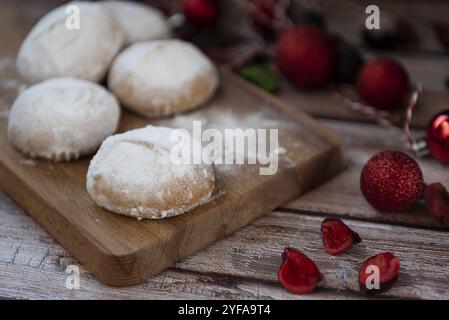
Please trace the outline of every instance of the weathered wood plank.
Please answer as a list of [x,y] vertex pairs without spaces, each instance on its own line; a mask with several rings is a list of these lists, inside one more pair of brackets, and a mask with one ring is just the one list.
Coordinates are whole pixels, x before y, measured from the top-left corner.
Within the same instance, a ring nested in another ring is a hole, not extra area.
[[449,233],[356,221],[346,221],[350,227],[359,232],[363,240],[347,254],[337,257],[327,255],[322,249],[320,226],[323,217],[318,217],[275,212],[258,220],[251,225],[202,252],[177,264],[177,267],[187,270],[199,272],[207,272],[211,271],[254,278],[266,281],[275,281],[276,273],[281,261],[281,253],[286,246],[298,248],[313,259],[325,276],[319,287],[358,291],[357,275],[359,267],[366,258],[383,251],[392,251],[401,259],[401,269],[398,283],[383,296],[402,298],[449,299],[449,281],[447,277],[449,270]]
[[86,270],[82,270],[79,290],[70,290],[65,288],[66,275],[64,271],[54,272],[43,271],[23,266],[0,265],[3,276],[0,280],[0,297],[15,299],[121,299],[152,299],[167,299],[171,300],[186,299],[199,300],[222,299],[250,300],[267,299],[354,299],[358,296],[342,293],[338,293],[333,290],[321,290],[306,296],[296,296],[288,293],[276,284],[248,281],[234,277],[193,273],[174,270],[169,270],[149,280],[141,285],[128,288],[116,288],[105,286],[90,276]]
[[104,285],[99,282],[90,274],[88,270],[80,266],[80,290],[70,290],[65,287],[66,278],[68,274],[64,273],[68,265],[80,265],[68,252],[61,247],[38,225],[1,192],[0,194],[0,298],[45,299],[352,299],[360,297],[349,292],[321,289],[311,295],[303,296],[295,296],[282,289],[276,281],[263,281],[255,280],[249,277],[236,277],[232,275],[220,275],[214,271],[206,273],[188,271],[177,268],[169,270],[151,279],[140,285],[127,288],[115,288]]
[[[365,220],[433,228],[448,229],[445,225],[433,218],[427,213],[423,203],[420,203],[412,209],[401,213],[382,213],[371,207],[362,196],[359,185],[360,173],[363,166],[370,157],[381,150],[390,149],[404,150],[401,137],[380,126],[337,121],[321,120],[328,126],[340,133],[343,141],[346,156],[348,160],[348,168],[336,178],[313,190],[282,207],[289,210],[306,211],[310,213],[327,213]],[[431,158],[418,159],[423,171],[426,183],[441,182],[449,188],[449,176],[447,172],[447,166]],[[416,136],[421,136],[423,131],[415,131]]]
[[[166,298],[245,298],[249,299],[264,298],[336,298],[336,292],[319,290],[315,295],[300,297],[292,296],[279,287],[276,281],[276,272],[280,262],[280,254],[285,246],[292,246],[301,249],[315,260],[327,277],[320,288],[357,290],[356,274],[359,265],[368,256],[381,251],[392,250],[400,257],[403,264],[401,279],[397,286],[385,295],[400,298],[449,298],[449,292],[446,274],[449,270],[448,233],[413,229],[352,221],[347,221],[350,226],[362,234],[364,241],[347,255],[337,258],[328,256],[322,249],[319,227],[322,217],[311,217],[285,213],[273,213],[238,232],[234,235],[177,264],[177,268],[153,278],[139,286],[118,289],[105,286],[98,282],[82,267],[81,290],[73,291],[65,289],[65,267],[76,262],[41,229],[17,208],[8,200],[1,202],[0,247],[0,271],[0,296],[14,298]],[[354,298],[355,293],[339,292],[339,298]]]

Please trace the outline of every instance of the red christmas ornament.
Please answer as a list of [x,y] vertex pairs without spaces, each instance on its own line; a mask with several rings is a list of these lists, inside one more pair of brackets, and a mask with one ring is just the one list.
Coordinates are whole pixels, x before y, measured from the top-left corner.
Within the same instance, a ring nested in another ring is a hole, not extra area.
[[436,115],[430,122],[427,129],[426,138],[427,147],[436,158],[444,162],[449,164],[449,109]]
[[312,260],[298,250],[291,248],[285,248],[282,257],[282,264],[278,272],[278,278],[283,287],[295,294],[305,294],[313,291],[319,281],[321,281],[323,277],[318,268]]
[[214,0],[184,0],[183,7],[183,11],[185,15],[187,20],[194,25],[198,27],[213,27],[216,23],[218,19],[219,14],[219,10],[217,5]]
[[409,77],[406,71],[400,63],[394,59],[384,58],[380,58],[366,64],[359,72],[357,76],[357,88],[359,96],[370,105],[381,110],[389,110],[398,108],[402,106],[405,100],[409,86]]
[[287,79],[297,86],[306,88],[317,87],[322,87],[328,84],[332,80],[336,63],[336,48],[328,35],[321,29],[321,28],[310,26],[297,26],[284,31],[281,35],[276,45],[275,53],[277,66]]
[[416,161],[406,154],[398,151],[384,151],[377,154],[368,161],[362,170],[360,181],[361,191],[368,202],[374,207],[381,211],[388,212],[405,210],[413,206],[423,193],[424,188],[423,175],[421,169]]
[[[390,252],[384,252],[371,257],[364,262],[359,271],[359,277],[358,275],[360,291],[364,293],[378,293],[387,291],[397,282],[400,265],[400,260]],[[375,266],[377,268],[379,276],[377,286],[375,282]]]

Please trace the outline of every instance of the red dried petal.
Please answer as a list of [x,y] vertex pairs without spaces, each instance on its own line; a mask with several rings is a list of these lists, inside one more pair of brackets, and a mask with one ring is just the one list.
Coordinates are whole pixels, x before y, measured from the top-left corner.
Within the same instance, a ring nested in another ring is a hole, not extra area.
[[359,234],[350,229],[344,222],[339,219],[326,218],[321,224],[321,231],[323,235],[323,242],[324,248],[327,253],[331,255],[339,255],[351,249],[354,243],[358,243],[361,242],[361,238]]
[[283,261],[278,272],[278,278],[283,287],[295,294],[304,294],[312,292],[316,287],[317,283],[322,280],[323,277],[315,263],[304,254],[297,250],[292,248],[285,248],[282,257]]
[[[372,293],[383,292],[389,290],[393,284],[397,282],[400,265],[400,260],[393,253],[389,252],[384,252],[371,257],[366,260],[362,265],[359,271],[359,284],[361,292],[367,292]],[[379,269],[379,288],[368,289],[366,285],[368,279],[373,273],[366,270],[370,266],[377,266]]]
[[444,186],[440,183],[434,183],[427,186],[424,193],[426,206],[429,213],[434,217],[438,219],[443,221],[449,227],[449,193]]

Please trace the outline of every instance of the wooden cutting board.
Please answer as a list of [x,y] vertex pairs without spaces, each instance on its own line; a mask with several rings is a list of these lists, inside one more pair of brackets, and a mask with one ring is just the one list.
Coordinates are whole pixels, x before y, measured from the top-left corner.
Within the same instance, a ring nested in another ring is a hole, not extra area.
[[[219,239],[228,235],[266,213],[316,186],[337,173],[343,166],[339,137],[303,113],[224,70],[221,75],[222,83],[218,93],[207,105],[193,112],[152,122],[127,112],[123,112],[120,131],[141,127],[150,123],[176,127],[191,127],[192,120],[201,120],[204,127],[226,128],[231,127],[279,128],[279,170],[275,175],[267,176],[259,175],[259,165],[216,165],[216,187],[212,201],[180,216],[157,221],[149,220],[138,221],[132,218],[113,214],[97,206],[88,195],[85,188],[85,179],[90,157],[68,163],[53,163],[45,161],[26,159],[11,146],[6,135],[7,116],[0,120],[0,184],[3,190],[64,246],[102,282],[116,286],[125,286],[139,283],[171,266],[177,261],[190,255]],[[2,88],[7,97],[9,88]]]

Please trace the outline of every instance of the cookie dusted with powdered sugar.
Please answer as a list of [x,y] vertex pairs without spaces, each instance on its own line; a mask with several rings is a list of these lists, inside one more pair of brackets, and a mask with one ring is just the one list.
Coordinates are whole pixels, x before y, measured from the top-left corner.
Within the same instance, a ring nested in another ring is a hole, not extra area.
[[214,169],[212,164],[179,164],[173,161],[171,154],[172,147],[176,144],[170,140],[172,129],[164,127],[147,126],[147,127],[130,131],[112,136],[106,139],[90,163],[87,175],[87,190],[91,197],[99,206],[116,213],[139,218],[159,219],[178,215],[190,210],[208,201],[211,197],[214,187]]
[[158,40],[137,43],[124,50],[114,61],[109,72],[108,85],[111,90],[125,106],[137,113],[147,117],[160,117],[192,109],[201,105],[214,95],[219,82],[217,71],[214,65],[201,51],[191,44],[180,40]]
[[104,139],[116,131],[120,116],[120,108],[118,102],[114,96],[102,87],[97,84],[83,80],[71,78],[54,78],[35,85],[22,92],[15,100],[10,111],[8,122],[8,135],[11,142],[19,151],[32,158],[40,158],[58,161],[68,161],[93,152],[98,148]]
[[[33,84],[50,78],[61,77],[73,77],[98,82],[103,79],[113,59],[124,44],[124,36],[118,23],[108,9],[98,3],[84,2],[72,2],[52,10],[35,25],[23,42],[18,53],[16,67],[21,77]],[[79,16],[79,25],[76,25],[76,16]]]

